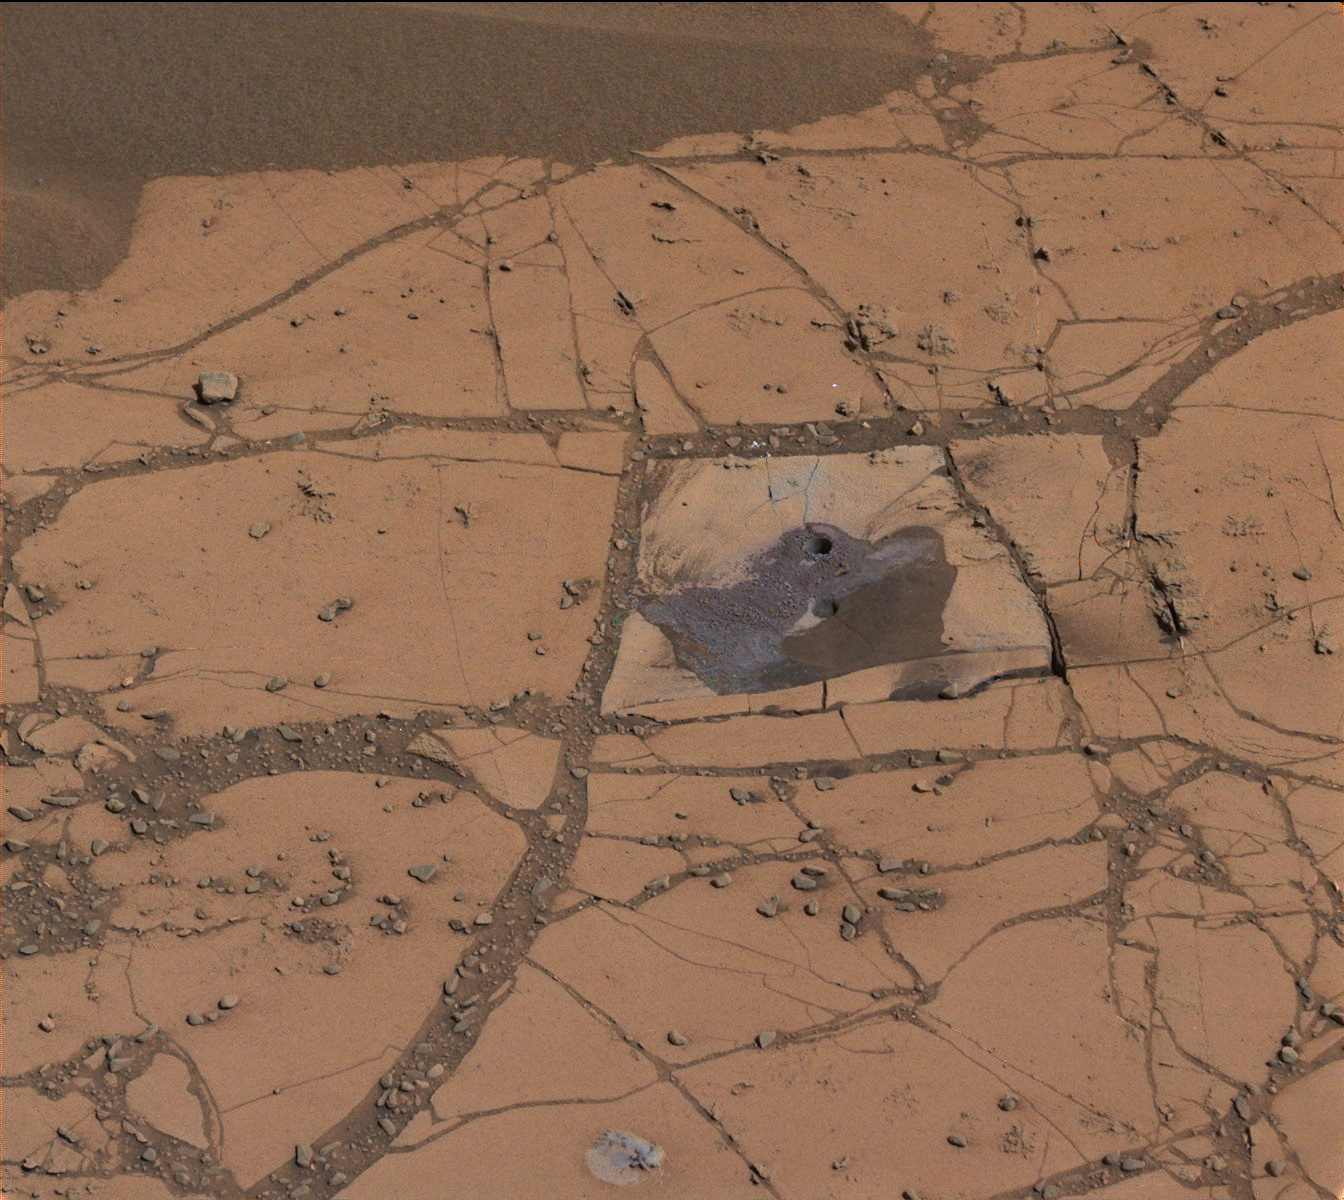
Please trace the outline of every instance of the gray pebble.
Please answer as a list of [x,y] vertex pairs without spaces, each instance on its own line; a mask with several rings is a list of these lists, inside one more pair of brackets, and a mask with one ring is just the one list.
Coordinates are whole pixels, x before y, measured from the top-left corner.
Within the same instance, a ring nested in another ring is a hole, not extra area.
[[967,1145],[967,1139],[963,1136],[959,1134],[952,1134],[947,1137],[948,1143],[952,1146],[958,1148],[965,1148]]
[[438,869],[436,864],[423,864],[409,868],[407,874],[422,883],[427,883],[435,877]]
[[279,692],[288,686],[288,679],[282,676],[274,676],[265,685],[265,689],[269,692]]
[[677,1047],[685,1047],[688,1043],[688,1039],[682,1034],[675,1029],[669,1031],[666,1036],[668,1043]]
[[756,1035],[754,1041],[756,1046],[761,1049],[767,1048],[775,1042],[777,1035],[775,1031],[762,1031]]
[[796,890],[803,891],[808,891],[815,890],[817,886],[816,880],[805,875],[797,875],[791,880],[791,884]]

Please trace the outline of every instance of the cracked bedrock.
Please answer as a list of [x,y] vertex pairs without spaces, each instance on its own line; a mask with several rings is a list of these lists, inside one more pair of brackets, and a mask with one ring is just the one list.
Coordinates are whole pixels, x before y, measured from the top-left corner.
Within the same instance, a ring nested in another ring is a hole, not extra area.
[[1336,1200],[1344,1191],[1344,28],[1337,5],[983,4],[882,5],[881,19],[920,49],[919,67],[871,106],[776,130],[704,130],[594,166],[523,156],[155,179],[145,187],[126,255],[99,284],[10,297],[4,319],[4,1195],[38,1200],[284,1199],[660,1195],[791,1200]]

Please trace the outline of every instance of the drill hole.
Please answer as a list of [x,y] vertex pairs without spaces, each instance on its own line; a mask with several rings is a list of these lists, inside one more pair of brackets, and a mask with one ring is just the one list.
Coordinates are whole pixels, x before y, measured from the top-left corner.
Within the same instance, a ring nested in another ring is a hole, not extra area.
[[833,543],[831,539],[823,535],[817,535],[808,539],[804,547],[807,553],[814,556],[828,555],[833,549]]
[[838,605],[833,599],[814,599],[811,606],[811,610],[814,616],[821,618],[832,617],[836,615],[838,611]]

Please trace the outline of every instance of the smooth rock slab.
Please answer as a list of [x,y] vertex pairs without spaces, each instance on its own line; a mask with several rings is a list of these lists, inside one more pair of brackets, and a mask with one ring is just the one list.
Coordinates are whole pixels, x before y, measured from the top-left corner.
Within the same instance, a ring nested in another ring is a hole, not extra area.
[[659,1170],[665,1160],[662,1148],[632,1134],[608,1129],[585,1154],[585,1161],[595,1177],[605,1182],[627,1188]]
[[843,678],[846,700],[963,695],[996,676],[1045,673],[1050,665],[1049,639],[1042,614],[1004,547],[972,522],[935,448],[911,447],[869,455],[685,461],[653,467],[642,513],[635,610],[625,623],[618,659],[602,703],[606,711],[636,710],[652,703],[765,693]]

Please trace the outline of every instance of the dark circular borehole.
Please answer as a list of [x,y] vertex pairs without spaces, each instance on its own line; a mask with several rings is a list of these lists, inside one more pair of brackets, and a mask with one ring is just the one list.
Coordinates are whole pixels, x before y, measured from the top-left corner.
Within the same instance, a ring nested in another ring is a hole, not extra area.
[[833,543],[831,539],[823,535],[816,535],[809,538],[805,543],[804,547],[807,553],[816,556],[829,554],[833,548]]
[[813,599],[811,607],[812,615],[823,618],[835,616],[838,611],[838,605],[834,600],[822,598]]

